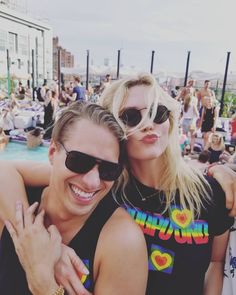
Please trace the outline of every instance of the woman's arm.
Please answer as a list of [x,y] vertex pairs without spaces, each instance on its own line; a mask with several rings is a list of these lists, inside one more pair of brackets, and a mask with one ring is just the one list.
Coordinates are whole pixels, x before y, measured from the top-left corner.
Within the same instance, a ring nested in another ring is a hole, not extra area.
[[225,256],[228,240],[229,235],[229,231],[226,231],[225,233],[219,236],[215,237],[213,241],[212,252],[211,261],[206,274],[205,279],[204,291],[203,295],[220,295],[222,291],[223,282],[224,266]]
[[[15,204],[19,199],[23,204],[24,208],[28,208],[28,203],[25,189],[25,185],[38,186],[45,186],[49,183],[50,171],[51,167],[47,164],[43,164],[38,162],[23,161],[21,162],[7,161],[0,161],[0,188],[1,186],[0,195],[0,218],[2,221],[6,219],[10,220],[14,225],[15,213]],[[0,233],[2,230],[3,226],[0,225]]]
[[215,166],[211,166],[208,168],[208,172],[218,181],[225,193],[226,197],[226,206],[230,211],[230,216],[236,216],[236,172],[235,172],[230,168],[225,165],[213,165]]
[[203,106],[202,110],[201,115],[199,122],[199,129],[201,129],[204,117],[205,113],[205,109]]
[[197,119],[199,117],[199,113],[197,107],[197,106],[194,102],[193,107],[194,113]]

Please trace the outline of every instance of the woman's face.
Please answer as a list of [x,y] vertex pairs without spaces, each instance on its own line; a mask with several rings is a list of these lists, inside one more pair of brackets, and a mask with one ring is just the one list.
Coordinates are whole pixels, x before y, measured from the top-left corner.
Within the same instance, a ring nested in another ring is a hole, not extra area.
[[[97,205],[107,194],[110,190],[114,182],[101,179],[99,173],[100,164],[96,164],[88,172],[79,174],[68,169],[65,165],[67,154],[65,148],[68,152],[73,151],[78,151],[94,157],[114,163],[118,163],[119,155],[119,144],[117,138],[105,127],[97,125],[86,119],[75,122],[71,127],[67,140],[63,141],[62,143],[65,149],[52,143],[49,150],[49,155],[52,165],[52,175],[50,183],[50,188],[52,188],[52,194],[55,199],[55,202],[60,203],[62,210],[66,216],[77,215],[86,215],[91,213]],[[82,163],[78,160],[77,167]]]
[[221,139],[220,136],[216,135],[213,135],[212,138],[212,143],[217,144],[218,142],[219,144]]
[[[164,122],[160,124],[154,123],[147,115],[147,119],[143,123],[141,127],[133,134],[128,136],[127,145],[127,153],[130,160],[135,160],[139,161],[152,160],[157,158],[161,156],[166,149],[168,144],[169,135],[168,135],[170,124],[168,119]],[[147,86],[142,85],[138,85],[133,87],[129,89],[129,93],[122,112],[128,108],[134,108],[141,111],[142,116],[145,114],[148,103],[147,99],[150,88]]]
[[213,104],[212,98],[208,97],[205,97],[205,106],[208,108],[212,108]]

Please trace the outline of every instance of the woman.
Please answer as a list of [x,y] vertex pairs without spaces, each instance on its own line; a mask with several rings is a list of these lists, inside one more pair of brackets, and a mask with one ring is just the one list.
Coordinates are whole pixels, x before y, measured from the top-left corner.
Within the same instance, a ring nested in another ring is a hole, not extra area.
[[221,134],[220,133],[214,132],[209,137],[208,142],[205,148],[206,151],[207,149],[210,153],[210,157],[209,162],[210,164],[215,163],[220,161],[220,157],[225,150],[225,145],[224,140]]
[[[58,240],[76,251],[82,258],[90,273],[80,278],[87,289],[94,294],[145,294],[147,274],[147,259],[145,242],[142,232],[127,213],[115,203],[109,192],[114,182],[119,176],[122,171],[122,146],[123,132],[112,115],[96,104],[90,105],[76,102],[62,113],[53,128],[52,139],[49,149],[49,159],[52,167],[52,171],[49,184],[46,188],[42,187],[31,188],[27,190],[29,200],[41,202],[39,208],[40,213],[34,218],[34,213],[37,203],[23,211],[22,205],[18,203],[16,207],[16,222],[15,229],[9,222],[5,223],[11,235],[23,269],[21,267],[10,238],[5,228],[2,230],[0,249],[0,286],[1,294],[8,295],[27,295],[32,293],[36,295],[55,294],[63,294],[63,290],[54,276],[54,267],[61,254],[58,248]],[[79,294],[78,288],[65,283],[61,282],[69,294]],[[8,187],[13,180],[7,177]],[[14,181],[18,182],[13,173]],[[0,219],[5,219],[1,214]],[[58,229],[56,233],[54,225]],[[84,294],[90,294],[87,290]]]
[[[127,141],[126,148],[128,158],[126,169],[114,188],[113,193],[118,202],[127,209],[133,218],[141,227],[145,235],[149,256],[149,275],[148,286],[146,294],[202,294],[204,277],[210,260],[212,243],[214,239],[213,257],[222,264],[223,254],[227,240],[227,230],[233,222],[228,218],[222,194],[219,186],[213,182],[212,187],[214,197],[219,196],[219,200],[210,200],[212,196],[210,187],[201,174],[187,166],[181,155],[178,137],[178,115],[176,102],[165,93],[158,86],[155,79],[149,73],[132,78],[124,79],[113,83],[110,87],[105,90],[102,96],[102,105],[112,111],[117,120],[126,132]],[[32,174],[33,165],[27,167],[18,164],[18,171],[24,174],[27,183],[38,184],[39,180],[43,183],[47,183],[50,171],[45,168],[38,167],[40,178],[36,178]],[[4,192],[1,197],[1,213],[8,212],[9,217],[9,196],[13,197],[16,191],[8,192],[13,187],[4,188]],[[221,280],[217,279],[217,283],[206,285],[218,289],[214,294],[219,293]],[[209,269],[215,275],[220,273],[214,269],[214,262]],[[219,249],[218,256],[215,255],[215,243]],[[223,237],[215,238],[214,235],[224,233]],[[214,209],[218,209],[216,219]],[[212,206],[212,202],[216,202],[216,207]],[[3,175],[0,174],[2,183]],[[218,220],[220,224],[214,224]],[[210,279],[214,278],[209,274]],[[23,193],[18,192],[18,196]]]
[[184,103],[182,109],[181,116],[182,114],[181,118],[183,133],[187,135],[189,137],[191,153],[192,155],[194,152],[195,135],[196,131],[196,122],[198,118],[198,113],[196,99],[193,98],[196,98],[190,95],[186,95],[184,98]]
[[[224,196],[219,186],[211,180],[208,184],[199,172],[195,171],[185,163],[181,155],[178,143],[178,110],[176,103],[157,86],[154,78],[148,75],[115,82],[102,96],[102,105],[106,108],[110,109],[127,134],[127,142],[126,147],[128,159],[126,172],[123,176],[117,191],[122,187],[120,201],[138,224],[143,228],[147,244],[149,256],[149,274],[147,294],[180,294],[202,294],[205,287],[205,294],[221,294],[223,274],[217,264],[223,265],[224,257],[228,236],[228,230],[234,221],[227,217],[226,209],[220,210],[224,204]],[[207,268],[206,283],[204,287],[204,279]],[[196,227],[201,226],[198,231]],[[198,236],[199,240],[193,237]]]
[[9,136],[6,135],[3,129],[3,128],[0,127],[0,151],[4,150],[9,141]]
[[200,125],[201,131],[203,133],[204,145],[204,149],[208,141],[210,134],[216,131],[216,126],[218,117],[219,109],[215,106],[214,105],[214,99],[211,95],[211,97],[204,97],[204,105],[202,106],[201,113]]
[[44,102],[44,124],[43,126],[45,130],[44,139],[50,139],[51,137],[51,135],[53,124],[55,120],[56,115],[59,108],[59,103],[56,92],[48,89],[46,91],[46,98]]
[[42,130],[40,128],[36,128],[32,130],[28,132],[27,133],[26,135],[27,139],[27,147],[30,149],[35,148],[42,144]]
[[4,107],[1,112],[0,119],[0,125],[2,128],[6,135],[10,135],[10,131],[14,129],[14,116],[10,108],[8,107]]

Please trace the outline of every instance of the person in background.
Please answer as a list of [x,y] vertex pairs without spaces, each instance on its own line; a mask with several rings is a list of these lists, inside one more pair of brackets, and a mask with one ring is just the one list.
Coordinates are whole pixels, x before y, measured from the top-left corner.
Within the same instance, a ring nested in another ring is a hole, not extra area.
[[37,97],[39,101],[45,102],[47,98],[47,95],[46,95],[48,91],[49,88],[47,84],[47,80],[45,79],[41,88],[38,89],[38,93]]
[[22,82],[19,82],[19,84],[16,91],[16,98],[21,99],[21,100],[25,98],[25,91],[26,93],[24,86],[23,88]]
[[74,77],[74,83],[73,92],[71,100],[74,101],[86,100],[85,99],[85,88],[81,83],[80,77],[78,76],[76,77]]
[[236,111],[232,116],[230,121],[231,129],[231,144],[235,146],[236,146]]
[[179,86],[175,86],[171,91],[170,93],[171,97],[176,99],[176,98],[178,95],[180,87]]
[[101,93],[100,85],[96,85],[94,88],[93,94],[91,95],[90,100],[92,102],[97,103],[99,100]]
[[60,106],[66,106],[70,101],[71,103],[71,96],[69,94],[69,89],[67,88],[63,85],[61,87],[61,91],[59,97],[59,102]]
[[26,136],[27,140],[27,148],[31,149],[34,148],[35,148],[42,144],[42,130],[40,128],[36,128],[32,130],[28,132],[27,132]]
[[205,104],[206,100],[205,102],[205,97],[211,97],[214,104],[215,104],[216,100],[215,94],[213,90],[210,89],[211,82],[209,81],[211,80],[205,80],[204,83],[204,87],[199,90],[197,94],[198,99],[199,103],[199,108],[202,107],[206,106]]
[[194,148],[196,129],[196,122],[198,118],[198,112],[196,102],[194,98],[194,97],[189,94],[184,97],[184,99],[181,114],[181,118],[183,133],[186,134],[189,139],[190,143],[191,154],[195,153],[194,152]]
[[213,132],[209,137],[207,145],[205,146],[205,150],[208,150],[210,153],[210,157],[209,162],[210,164],[221,161],[220,160],[220,157],[225,150],[225,145],[224,140],[221,134],[216,132]]
[[6,135],[3,129],[3,128],[0,127],[0,151],[4,150],[9,141],[9,136]]
[[196,90],[194,86],[195,82],[195,80],[193,79],[189,79],[187,83],[187,86],[182,88],[179,92],[180,93],[176,96],[176,100],[181,101],[181,103],[186,95],[196,96]]
[[55,76],[53,80],[51,81],[50,86],[51,87],[49,87],[52,92],[53,90],[55,94],[55,98],[59,99],[59,91],[58,78]]
[[110,86],[111,84],[112,79],[110,74],[107,74],[105,77],[104,82],[103,80],[102,84],[100,88],[100,91],[103,92],[106,88]]
[[[41,187],[27,188],[28,198],[33,205],[23,210],[22,203],[16,203],[16,212],[14,226],[6,220],[5,224],[13,240],[13,244],[6,229],[1,222],[0,273],[0,286],[1,294],[8,295],[28,295],[63,294],[63,286],[69,294],[81,294],[78,286],[67,282],[67,276],[61,277],[55,276],[56,263],[61,258],[61,265],[70,258],[74,270],[78,270],[78,261],[74,252],[82,258],[89,271],[82,276],[77,273],[73,276],[69,276],[73,281],[80,278],[86,289],[82,294],[107,295],[126,294],[145,295],[147,276],[147,255],[145,241],[142,232],[125,210],[119,207],[109,192],[115,181],[121,174],[123,165],[123,131],[111,114],[98,105],[76,102],[63,110],[55,124],[49,149],[49,159],[52,169],[49,185]],[[17,195],[22,189],[22,183],[14,172],[10,161],[1,167],[7,168],[5,175],[10,172],[11,177],[7,177],[7,186],[11,186],[13,176],[14,180],[13,186],[17,189]],[[5,218],[1,208],[0,218],[2,222]],[[34,213],[39,202],[39,210],[35,218]],[[69,255],[71,248],[75,250]]]
[[9,135],[11,130],[15,129],[14,128],[14,116],[10,108],[11,107],[4,107],[2,110],[0,117],[0,126],[4,131],[6,135]]
[[45,139],[49,139],[51,138],[52,128],[55,121],[56,115],[59,108],[59,101],[57,97],[55,92],[48,89],[46,93],[46,99],[44,103],[44,127],[43,125],[45,132],[43,138]]
[[219,108],[216,106],[215,105],[212,97],[205,97],[204,100],[204,105],[202,108],[200,120],[199,124],[199,128],[200,128],[203,135],[204,149],[208,141],[208,139],[211,133],[214,133],[216,130],[216,126],[219,112]]
[[234,171],[236,171],[236,151],[232,154],[227,153],[229,152],[223,152],[220,156],[220,161],[225,165],[230,168]]
[[191,150],[190,146],[190,143],[188,138],[186,134],[184,132],[183,134],[183,129],[181,125],[179,127],[179,141],[182,154],[183,155],[185,155],[186,149],[187,147],[189,150],[189,154]]

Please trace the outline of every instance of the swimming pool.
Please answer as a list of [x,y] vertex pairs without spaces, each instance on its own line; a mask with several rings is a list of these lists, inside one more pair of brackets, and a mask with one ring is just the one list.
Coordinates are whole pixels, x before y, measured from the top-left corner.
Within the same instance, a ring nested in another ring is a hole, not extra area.
[[40,146],[34,149],[28,149],[26,145],[26,143],[10,142],[8,144],[3,151],[0,151],[0,159],[5,160],[26,160],[45,161],[43,162],[48,161],[48,147],[44,146]]

